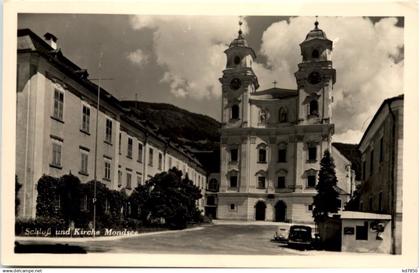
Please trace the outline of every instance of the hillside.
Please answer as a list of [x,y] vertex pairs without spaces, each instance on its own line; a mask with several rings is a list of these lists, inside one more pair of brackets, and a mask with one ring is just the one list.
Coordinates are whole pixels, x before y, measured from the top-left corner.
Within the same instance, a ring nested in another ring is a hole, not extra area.
[[219,148],[220,134],[220,130],[221,124],[214,119],[205,115],[190,112],[170,104],[133,101],[123,101],[122,103],[124,107],[129,107],[134,110],[141,120],[151,128],[155,128],[158,133],[165,136],[177,143],[187,146],[193,151],[212,151]]

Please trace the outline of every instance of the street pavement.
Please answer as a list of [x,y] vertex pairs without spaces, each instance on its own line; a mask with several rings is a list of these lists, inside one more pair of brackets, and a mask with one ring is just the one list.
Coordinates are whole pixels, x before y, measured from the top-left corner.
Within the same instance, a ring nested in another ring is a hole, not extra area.
[[[97,240],[67,241],[62,242],[72,246],[79,246],[88,252],[133,253],[139,253],[150,254],[154,253],[169,254],[210,254],[243,255],[251,254],[258,255],[307,255],[305,251],[293,250],[271,241],[276,230],[276,225],[259,225],[252,223],[238,225],[227,222],[218,222],[217,224],[211,225],[205,225],[199,228],[195,228],[178,231],[163,232],[148,234],[144,236],[133,236],[104,240],[97,238]],[[18,242],[25,244],[45,244],[49,239],[35,240],[27,239]],[[57,244],[60,239],[49,240],[51,244]]]

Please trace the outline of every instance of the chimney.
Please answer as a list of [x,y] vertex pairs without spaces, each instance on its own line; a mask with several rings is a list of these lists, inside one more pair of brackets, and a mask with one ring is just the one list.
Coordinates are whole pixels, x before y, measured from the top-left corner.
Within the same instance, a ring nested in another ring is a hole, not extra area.
[[57,49],[57,39],[58,41],[57,37],[52,34],[48,32],[44,35],[44,37],[45,39],[48,44],[55,50]]

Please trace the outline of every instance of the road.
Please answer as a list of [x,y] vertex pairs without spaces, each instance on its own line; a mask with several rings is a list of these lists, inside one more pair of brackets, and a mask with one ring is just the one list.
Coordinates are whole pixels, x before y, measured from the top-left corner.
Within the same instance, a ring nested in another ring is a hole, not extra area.
[[[80,246],[88,252],[136,253],[140,253],[149,254],[153,253],[170,254],[226,254],[233,255],[237,254],[244,255],[282,255],[299,254],[302,252],[282,247],[271,240],[276,229],[275,225],[208,225],[198,229],[186,230],[160,234],[150,234],[146,236],[122,238],[123,239],[101,241],[75,242],[69,243],[70,246]],[[36,242],[26,241],[25,244],[30,243],[40,243]]]

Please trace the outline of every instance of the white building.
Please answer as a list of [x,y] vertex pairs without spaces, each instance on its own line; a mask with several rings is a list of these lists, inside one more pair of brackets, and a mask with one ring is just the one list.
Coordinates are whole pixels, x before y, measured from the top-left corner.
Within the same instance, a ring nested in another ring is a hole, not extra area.
[[[18,31],[17,58],[16,173],[19,183],[23,184],[19,192],[20,205],[18,215],[24,217],[36,217],[36,183],[43,174],[58,177],[70,173],[79,177],[82,183],[94,179],[97,98],[98,86],[89,80],[87,71],[82,69],[65,57],[57,46],[57,38],[51,34],[47,33],[44,40],[28,29],[22,29]],[[195,185],[200,187],[204,196],[206,181],[206,173],[199,162],[185,149],[174,144],[145,126],[135,116],[135,102],[121,102],[105,90],[100,90],[100,110],[98,116],[97,179],[111,189],[118,190],[125,189],[128,193],[139,184],[160,172],[176,167],[188,175]],[[200,209],[204,209],[203,200],[199,200]]]

